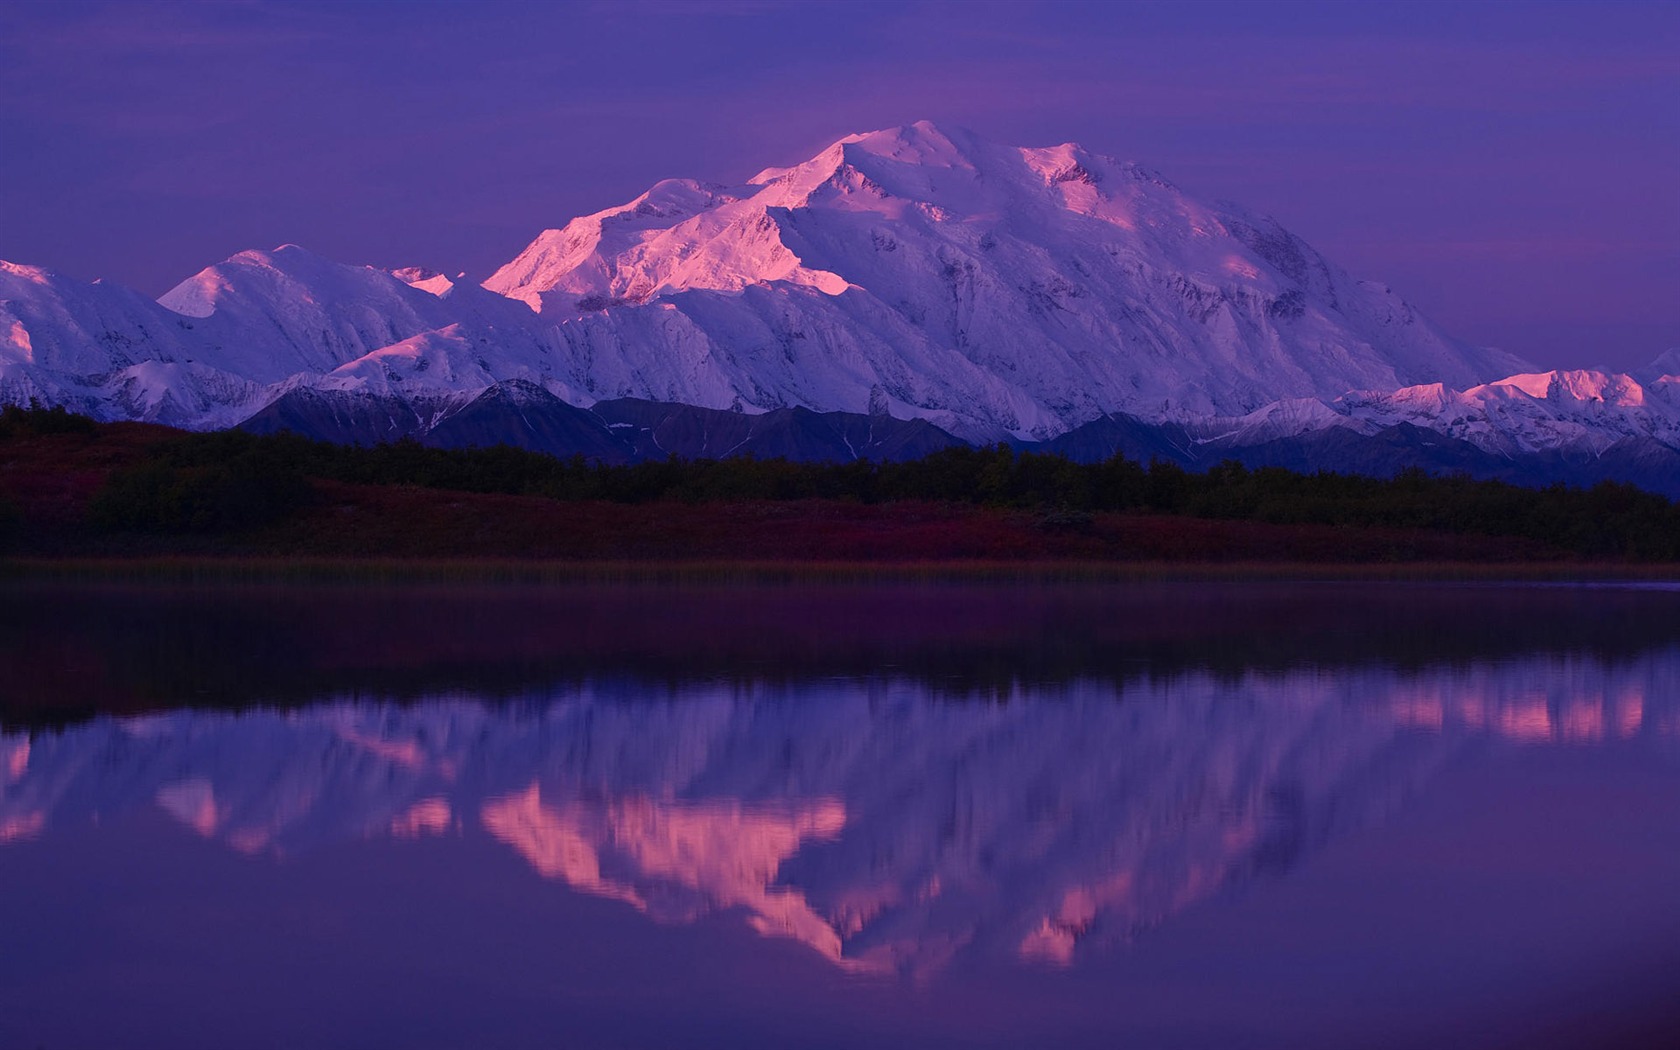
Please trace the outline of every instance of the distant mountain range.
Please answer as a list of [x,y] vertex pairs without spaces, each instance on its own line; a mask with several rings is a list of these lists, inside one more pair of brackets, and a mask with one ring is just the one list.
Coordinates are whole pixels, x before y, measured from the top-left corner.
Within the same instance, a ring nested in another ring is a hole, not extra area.
[[1200,204],[1155,173],[1068,145],[1023,150],[922,123],[843,139],[795,168],[767,170],[742,187],[666,180],[631,202],[548,230],[481,286],[416,267],[393,271],[337,264],[293,246],[241,253],[186,280],[155,302],[120,287],[0,262],[0,401],[57,403],[105,419],[145,419],[193,428],[289,429],[344,442],[414,437],[443,446],[500,442],[609,460],[744,453],[823,459],[909,457],[952,443],[1010,441],[1088,458],[1120,451],[1201,466],[1223,460],[1384,473],[1412,465],[1536,483],[1620,478],[1680,496],[1680,351],[1632,375],[1534,369],[1511,355],[1454,341],[1383,285],[1352,278],[1275,222],[1232,205]]

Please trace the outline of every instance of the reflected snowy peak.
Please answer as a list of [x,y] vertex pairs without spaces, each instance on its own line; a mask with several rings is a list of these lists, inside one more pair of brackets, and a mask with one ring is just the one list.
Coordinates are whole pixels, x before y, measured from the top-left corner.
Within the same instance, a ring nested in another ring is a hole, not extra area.
[[573,799],[546,803],[535,782],[527,790],[485,803],[481,819],[490,834],[516,849],[545,877],[560,879],[579,891],[624,901],[667,921],[687,921],[717,909],[742,908],[760,933],[797,939],[843,965],[841,938],[796,889],[772,886],[782,865],[807,842],[833,839],[845,824],[845,808],[838,800],[747,806],[733,800],[692,803],[636,797],[599,801]]
[[687,922],[718,911],[737,914],[764,936],[797,940],[848,971],[927,974],[964,955],[1062,966],[1123,943],[1212,895],[1289,866],[1341,833],[1382,820],[1463,747],[1675,746],[1680,657],[1667,650],[1616,663],[1556,656],[1401,671],[1176,676],[1123,687],[1094,682],[1023,691],[1004,704],[939,701],[914,682],[846,678],[789,685],[692,685],[655,700],[606,683],[494,706],[461,697],[407,705],[341,702],[287,712],[179,712],[129,719],[104,718],[58,732],[0,735],[0,843],[17,844],[74,824],[153,806],[193,832],[250,855],[282,858],[338,841],[484,834],[512,849],[539,874],[579,892],[623,902],[662,922]]

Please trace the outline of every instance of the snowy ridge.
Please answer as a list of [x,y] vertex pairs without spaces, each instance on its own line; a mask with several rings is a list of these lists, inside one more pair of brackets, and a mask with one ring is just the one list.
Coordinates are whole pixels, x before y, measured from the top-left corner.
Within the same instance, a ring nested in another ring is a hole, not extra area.
[[562,397],[571,392],[551,379],[551,349],[523,306],[470,284],[408,272],[414,283],[378,269],[340,265],[289,244],[271,252],[247,251],[193,276],[153,304],[132,292],[99,282],[85,284],[34,268],[2,264],[0,283],[0,400],[56,402],[103,419],[140,419],[202,429],[231,426],[297,387],[366,395],[394,395],[417,402],[452,397],[459,403],[501,379],[522,379],[547,384]]
[[1231,205],[1198,202],[1149,169],[1095,155],[1074,144],[1018,149],[926,123],[845,137],[809,160],[731,187],[668,179],[629,202],[549,229],[482,285],[415,266],[392,271],[335,263],[293,246],[240,253],[187,279],[156,302],[105,283],[86,284],[30,267],[0,263],[0,401],[57,403],[107,419],[147,419],[196,428],[229,427],[302,390],[361,404],[401,402],[421,431],[501,381],[534,384],[574,407],[627,398],[758,414],[789,407],[926,420],[967,441],[1046,440],[1112,415],[1183,427],[1211,449],[1345,430],[1368,435],[1403,423],[1434,430],[1501,457],[1551,451],[1592,457],[1634,441],[1680,451],[1680,357],[1673,351],[1633,377],[1586,371],[1535,372],[1510,355],[1453,341],[1385,287],[1350,277],[1274,221]]
[[1405,420],[1462,439],[1487,450],[1507,454],[1570,448],[1597,453],[1625,438],[1648,438],[1667,446],[1680,448],[1680,377],[1658,377],[1643,385],[1626,374],[1559,370],[1543,373],[1521,374],[1459,392],[1443,391],[1438,386],[1410,388],[1378,395],[1349,394],[1337,403],[1352,419],[1379,425]]
[[1488,452],[1504,456],[1564,450],[1594,455],[1629,439],[1645,439],[1680,450],[1680,376],[1660,376],[1643,383],[1626,374],[1579,370],[1556,370],[1522,374],[1459,391],[1437,382],[1389,391],[1355,391],[1329,402],[1310,399],[1283,400],[1239,418],[1197,420],[1189,429],[1203,441],[1237,447],[1338,428],[1369,434],[1404,423],[1456,438]]
[[922,415],[969,439],[1048,437],[1109,411],[1155,420],[1246,412],[1287,396],[1335,397],[1352,388],[1388,388],[1435,379],[1466,384],[1503,375],[1520,361],[1453,342],[1381,286],[1353,280],[1271,221],[1199,204],[1153,173],[1066,145],[1045,149],[1003,147],[925,123],[844,139],[805,164],[763,174],[758,183],[728,190],[665,182],[642,199],[547,233],[485,285],[538,306],[590,369],[571,378],[594,396],[673,400],[662,374],[678,373],[705,406],[724,407],[734,397],[760,409],[791,403],[824,410],[861,411],[878,390],[897,414]]
[[128,290],[104,282],[84,283],[37,268],[0,262],[0,402],[59,404],[103,419],[145,419],[185,426],[209,427],[231,425],[257,405],[262,395],[260,384],[238,372],[217,367],[198,323]]
[[1380,668],[1332,678],[1310,671],[1229,678],[1197,673],[1125,687],[1083,682],[1046,692],[1027,687],[1008,704],[934,702],[910,683],[862,680],[685,686],[660,703],[626,682],[588,683],[526,702],[487,705],[456,697],[400,706],[360,702],[235,714],[185,711],[126,719],[102,718],[64,731],[0,735],[0,848],[74,824],[156,805],[194,832],[250,854],[286,855],[363,837],[485,833],[516,851],[545,877],[674,922],[734,909],[767,936],[797,939],[846,969],[925,973],[965,954],[1061,965],[1142,934],[1198,901],[1294,863],[1339,834],[1383,819],[1462,745],[1493,738],[1524,746],[1636,741],[1675,756],[1676,684],[1666,653],[1613,664],[1564,656],[1399,672]]

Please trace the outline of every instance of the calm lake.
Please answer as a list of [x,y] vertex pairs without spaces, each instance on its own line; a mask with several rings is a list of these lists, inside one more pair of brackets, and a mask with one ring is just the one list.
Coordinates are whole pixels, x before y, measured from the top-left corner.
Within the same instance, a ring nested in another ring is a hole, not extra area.
[[130,586],[0,583],[0,1047],[1330,1047],[1670,1045],[1680,1029],[1680,590],[1670,586],[1345,583],[405,586]]

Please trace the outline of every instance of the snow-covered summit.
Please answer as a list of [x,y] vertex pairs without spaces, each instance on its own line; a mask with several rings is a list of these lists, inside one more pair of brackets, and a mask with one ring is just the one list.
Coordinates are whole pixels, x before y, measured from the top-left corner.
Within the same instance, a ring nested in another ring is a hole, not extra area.
[[878,387],[901,414],[925,415],[968,436],[1048,436],[1110,411],[1158,419],[1245,413],[1285,397],[1335,398],[1348,389],[1397,387],[1437,379],[1462,388],[1522,369],[1517,358],[1453,342],[1384,287],[1352,279],[1270,220],[1201,203],[1145,168],[1104,158],[1071,144],[1039,149],[1011,148],[925,122],[841,139],[803,164],[766,171],[741,188],[663,182],[636,200],[547,232],[485,285],[540,309],[591,372],[569,376],[571,384],[600,396],[671,397],[662,374],[675,370],[712,394],[702,404],[861,410]]
[[106,418],[147,418],[193,427],[231,426],[297,390],[460,406],[501,381],[529,382],[574,405],[626,398],[756,413],[791,407],[926,420],[970,441],[1051,438],[1112,415],[1183,427],[1203,442],[1267,441],[1339,427],[1367,433],[1402,423],[1438,430],[1501,455],[1560,448],[1596,452],[1633,438],[1680,449],[1676,408],[1680,350],[1629,376],[1589,371],[1540,372],[1511,355],[1454,341],[1383,285],[1349,276],[1275,221],[1231,204],[1201,202],[1153,171],[1069,144],[1024,149],[926,122],[843,137],[799,164],[765,170],[737,187],[667,179],[626,203],[550,228],[481,286],[435,269],[346,266],[292,245],[240,253],[187,279],[156,302],[110,284],[80,282],[33,267],[0,263],[0,401],[59,403]]
[[161,306],[202,323],[211,336],[214,365],[260,382],[275,382],[299,373],[326,373],[351,360],[426,331],[444,327],[457,320],[437,297],[381,269],[339,264],[292,244],[269,251],[244,251],[189,278],[160,298]]

